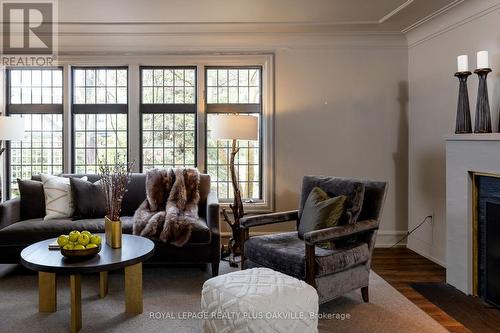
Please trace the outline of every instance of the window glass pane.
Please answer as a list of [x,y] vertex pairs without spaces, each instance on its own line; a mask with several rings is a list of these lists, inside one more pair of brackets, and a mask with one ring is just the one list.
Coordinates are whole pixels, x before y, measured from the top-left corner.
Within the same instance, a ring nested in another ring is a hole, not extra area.
[[244,69],[223,68],[219,69],[207,69],[207,104],[260,104],[261,85],[260,80],[260,69],[256,68]]
[[[10,179],[9,190],[12,197],[18,196],[17,178],[30,179],[32,175],[42,173],[57,174],[62,172],[63,168],[62,135],[63,116],[57,111],[62,103],[62,68],[51,68],[35,69],[26,68],[8,70],[9,105],[6,105],[12,117],[23,117],[25,124],[25,131],[24,138],[19,141],[11,141],[9,167]],[[37,108],[39,104],[58,105],[53,112],[47,107],[46,113],[40,114]],[[10,106],[18,105],[16,108]]]
[[150,169],[157,167],[169,168],[170,167],[195,167],[195,129],[194,125],[195,121],[195,114],[188,113],[166,114],[154,114],[142,113],[142,167],[144,171]]
[[195,100],[196,70],[188,68],[184,69],[170,69],[157,68],[153,69],[141,69],[142,75],[142,104],[195,104]]
[[[223,67],[219,68],[207,68],[206,73],[206,97],[208,114],[207,119],[207,171],[211,177],[213,190],[218,192],[219,199],[229,201],[233,199],[233,192],[229,167],[232,141],[228,140],[212,140],[210,136],[212,118],[218,114],[217,104],[251,104],[252,111],[257,104],[259,112],[251,114],[260,118],[262,109],[261,102],[262,89],[261,84],[261,68],[255,67],[242,68],[230,67]],[[261,200],[261,144],[260,140],[252,141],[238,140],[239,151],[235,159],[235,167],[243,200]],[[242,114],[249,114],[244,108],[234,106],[235,112]],[[213,109],[210,113],[209,106]]]
[[[180,112],[176,110],[175,104],[187,104],[194,105],[196,101],[196,68],[174,68],[157,67],[153,68],[141,68],[141,90],[142,101],[141,108],[142,126],[141,130],[142,148],[142,171],[158,167],[166,168],[173,167],[194,167],[196,163],[195,120],[196,116],[194,106],[192,112]],[[155,104],[154,111],[150,111],[153,106],[147,104]]]
[[78,172],[89,173],[99,173],[99,165],[108,165],[112,166],[118,163],[127,163],[127,130],[119,124],[127,122],[127,114],[74,114],[74,125],[75,131],[74,135],[75,141],[74,145],[75,158],[74,162],[75,168]]
[[[224,199],[229,200],[233,198],[233,191],[231,183],[231,178],[229,170],[231,147],[232,142],[229,140],[214,140],[210,138],[212,118],[215,114],[208,114],[207,157],[207,170],[211,177],[212,189],[218,193],[220,199]],[[256,141],[238,140],[237,143],[240,148],[235,160],[235,167],[236,171],[239,176],[239,182],[242,198],[257,200],[261,198],[260,189],[260,165],[261,161],[260,154],[260,142]],[[259,115],[254,116],[259,117]]]
[[74,84],[73,95],[75,104],[128,104],[127,81],[127,77],[128,73],[126,69],[104,68],[90,68],[86,69],[81,68],[73,70],[73,80]]
[[128,73],[127,69],[108,67],[99,67],[97,68],[75,68],[73,72],[74,78],[74,85],[73,90],[74,104],[95,104],[90,114],[85,108],[83,114],[80,108],[74,107],[73,125],[74,131],[73,136],[74,145],[73,149],[75,156],[73,161],[75,172],[88,173],[98,173],[100,165],[114,166],[118,163],[127,163],[127,149],[128,145],[127,134],[127,114],[122,112],[120,107],[116,109],[120,111],[111,111],[104,106],[120,104],[125,106],[128,102]]
[[38,69],[34,70],[30,69],[22,69],[18,70],[11,70],[9,75],[10,75],[9,89],[10,93],[10,104],[62,104],[62,69]]
[[10,188],[12,197],[16,197],[19,195],[17,183],[17,178],[26,179],[30,179],[32,175],[41,173],[42,172],[50,174],[60,174],[63,170],[63,157],[62,126],[63,118],[62,114],[17,114],[11,116],[13,117],[22,117],[26,123],[23,141],[11,141],[10,168]]

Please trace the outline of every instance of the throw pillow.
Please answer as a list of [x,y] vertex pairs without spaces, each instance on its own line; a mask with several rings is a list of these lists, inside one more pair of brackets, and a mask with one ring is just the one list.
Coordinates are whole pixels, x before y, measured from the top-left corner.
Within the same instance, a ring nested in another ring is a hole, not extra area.
[[100,181],[94,183],[77,178],[70,178],[71,192],[72,192],[74,208],[73,220],[97,218],[104,218],[105,214],[105,200]]
[[361,212],[363,204],[365,190],[365,186],[363,182],[355,179],[350,179],[333,177],[315,176],[304,176],[303,181],[301,199],[301,210],[298,217],[302,218],[302,212],[303,206],[310,192],[314,187],[318,187],[327,193],[330,197],[334,197],[342,195],[347,196],[346,210],[338,224],[351,224],[356,222]]
[[20,206],[21,220],[27,220],[31,219],[42,218],[46,215],[45,208],[45,199],[43,186],[42,182],[38,181],[28,180],[22,180],[18,178],[17,180],[20,196]]
[[303,211],[298,230],[298,236],[303,239],[303,235],[308,232],[328,228],[337,225],[343,214],[344,213],[347,200],[347,197],[342,195],[331,198],[330,196],[319,187],[314,187],[310,193],[304,205]]
[[[54,176],[45,174],[41,174],[41,177],[44,188],[46,210],[46,214],[43,220],[47,220],[59,218],[67,218],[72,216],[74,211],[73,199],[72,198],[70,182],[70,178]],[[87,181],[87,176],[80,178]]]

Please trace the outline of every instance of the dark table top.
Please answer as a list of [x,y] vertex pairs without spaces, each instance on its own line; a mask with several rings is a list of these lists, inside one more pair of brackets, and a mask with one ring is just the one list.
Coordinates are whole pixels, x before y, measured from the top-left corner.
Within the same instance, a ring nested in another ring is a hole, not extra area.
[[69,274],[92,273],[113,270],[136,264],[144,261],[150,258],[154,252],[154,243],[150,240],[143,237],[126,234],[122,235],[122,247],[119,249],[113,249],[105,244],[105,234],[99,234],[103,242],[101,251],[96,255],[88,259],[78,261],[64,257],[59,250],[49,250],[47,246],[56,240],[50,239],[38,242],[27,247],[21,252],[21,263],[27,268],[38,271]]

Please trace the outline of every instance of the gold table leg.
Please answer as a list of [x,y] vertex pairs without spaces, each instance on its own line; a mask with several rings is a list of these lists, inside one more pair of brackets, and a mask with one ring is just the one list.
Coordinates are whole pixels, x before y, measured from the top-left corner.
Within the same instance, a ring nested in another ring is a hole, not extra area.
[[82,320],[81,297],[81,275],[70,275],[71,302],[71,332],[74,333],[78,332],[82,326]]
[[134,265],[125,267],[125,298],[126,312],[133,314],[139,314],[143,312],[142,277],[142,262]]
[[57,293],[56,274],[54,273],[38,272],[39,292],[39,312],[57,312]]
[[108,272],[100,272],[100,297],[103,298],[108,294]]

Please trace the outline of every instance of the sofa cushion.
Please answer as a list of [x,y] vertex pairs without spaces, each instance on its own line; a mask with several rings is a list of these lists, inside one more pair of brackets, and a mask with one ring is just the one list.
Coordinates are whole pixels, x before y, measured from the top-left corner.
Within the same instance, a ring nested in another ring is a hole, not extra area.
[[18,186],[20,194],[20,208],[21,220],[25,220],[38,218],[42,218],[46,215],[45,206],[45,198],[43,185],[41,181],[29,180],[25,180],[17,179]]
[[[271,268],[292,276],[303,279],[305,278],[305,245],[304,241],[298,238],[297,232],[287,232],[284,233],[250,237],[245,243],[244,249],[245,257],[258,264],[265,267]],[[363,263],[368,262],[370,254],[367,243],[355,243],[344,247],[330,250],[316,247],[315,251],[316,255],[316,276],[318,277],[342,271]]]
[[[88,219],[72,221],[69,217],[62,219],[55,219],[44,221],[41,219],[34,219],[17,222],[1,230],[0,231],[0,245],[27,245],[50,238],[57,237],[62,234],[67,234],[73,230],[87,230],[93,233],[104,233],[104,218],[94,219]],[[122,217],[122,228],[124,233],[131,233],[133,221],[132,217]]]
[[[69,218],[61,219],[54,219],[45,221],[41,218],[23,221],[17,222],[0,230],[0,246],[17,246],[22,245],[26,246],[45,239],[58,237],[62,234],[67,234],[73,230],[87,230],[93,233],[104,233],[104,218],[92,219],[86,219],[73,221]],[[193,226],[192,234],[189,243],[209,243],[211,239],[209,229],[205,221],[200,219]],[[123,233],[132,234],[133,221],[133,217],[121,217]]]

